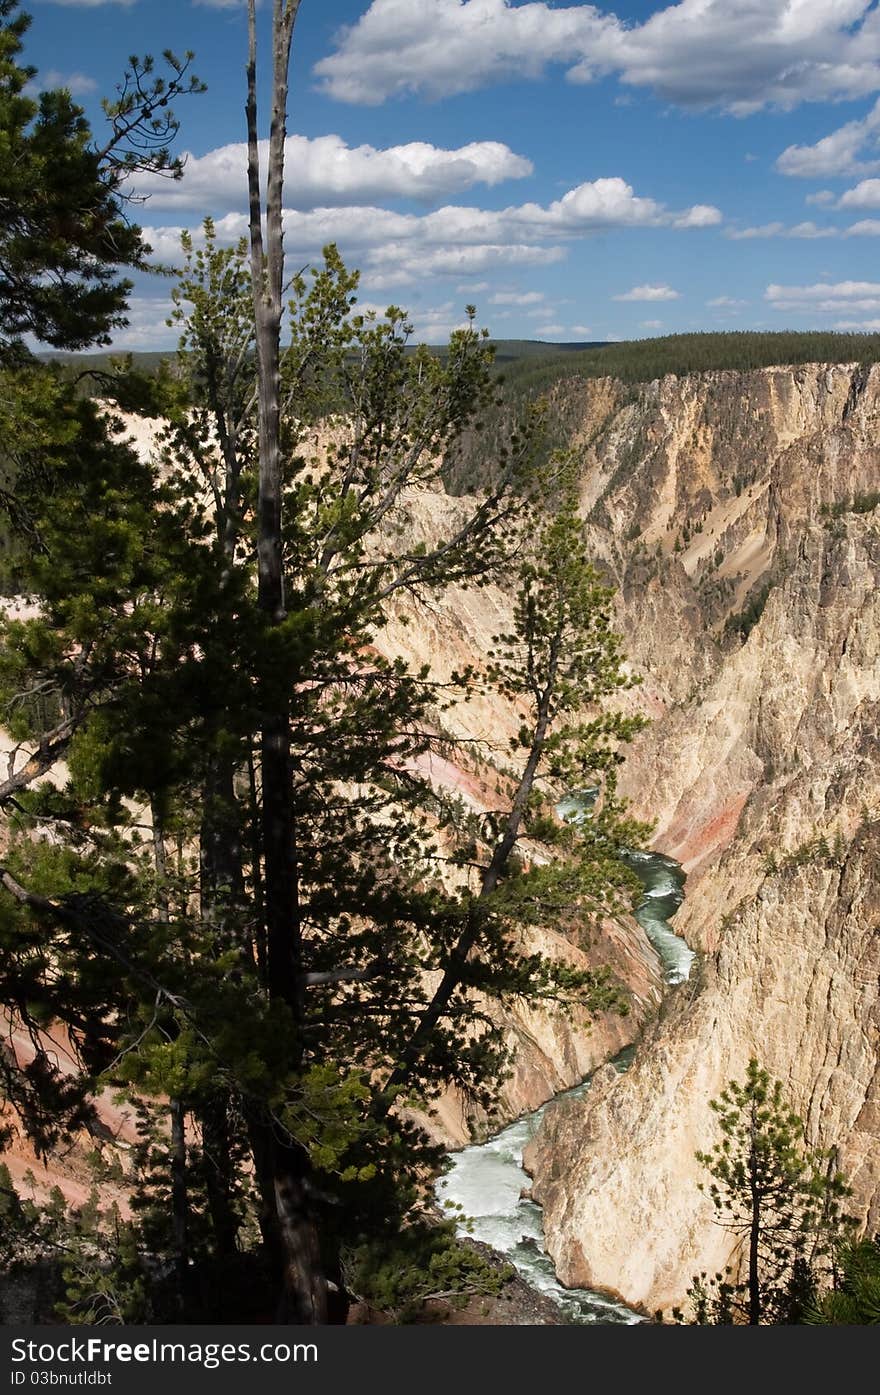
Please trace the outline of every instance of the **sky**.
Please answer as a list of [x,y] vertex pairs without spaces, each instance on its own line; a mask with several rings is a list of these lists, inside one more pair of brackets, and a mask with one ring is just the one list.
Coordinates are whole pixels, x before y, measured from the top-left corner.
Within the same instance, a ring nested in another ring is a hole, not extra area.
[[[361,269],[360,307],[380,312],[391,303],[406,308],[418,339],[441,343],[472,303],[493,337],[582,342],[640,338],[691,330],[814,328],[880,331],[880,0],[621,0],[610,6],[540,0],[302,0],[294,34],[285,195],[285,247],[293,270],[319,259],[322,245],[335,240],[348,265]],[[187,158],[182,181],[141,180],[133,213],[161,262],[178,264],[181,228],[197,237],[205,214],[213,216],[221,239],[235,241],[246,227],[245,123],[246,7],[242,0],[24,0],[32,19],[24,58],[38,68],[37,86],[68,86],[101,135],[101,97],[113,96],[130,54],[195,51],[193,69],[207,84],[207,94],[180,101],[176,151]],[[130,324],[113,341],[118,349],[173,348],[168,279],[139,276],[130,304]],[[267,76],[269,2],[260,6],[262,78]]]

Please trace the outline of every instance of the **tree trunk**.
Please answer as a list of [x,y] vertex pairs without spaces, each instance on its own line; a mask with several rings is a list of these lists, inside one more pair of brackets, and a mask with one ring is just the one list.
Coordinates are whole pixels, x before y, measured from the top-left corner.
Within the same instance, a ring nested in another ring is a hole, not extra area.
[[[185,1315],[189,1290],[189,1202],[187,1184],[187,1157],[185,1133],[185,1109],[179,1097],[169,1100],[171,1160],[170,1170],[171,1184],[172,1243],[175,1268],[176,1305],[180,1318]],[[167,865],[162,810],[158,800],[154,798],[151,802],[151,815],[154,863],[158,883],[157,900],[159,919],[167,924],[170,914],[167,880]]]
[[[248,140],[249,224],[258,375],[259,490],[257,516],[258,602],[268,627],[281,624],[286,617],[283,567],[280,354],[284,262],[282,212],[289,62],[292,34],[300,0],[274,0],[272,24],[273,75],[267,175],[265,245],[263,236],[256,78],[256,3],[248,0],[249,43],[247,116]],[[297,1026],[302,1018],[299,985],[302,968],[294,809],[291,784],[290,695],[271,673],[261,673],[261,820],[263,848],[266,943],[266,987],[271,999],[286,1004]],[[276,1233],[283,1286],[280,1320],[309,1324],[326,1322],[326,1281],[321,1269],[318,1231],[309,1194],[309,1159],[305,1148],[278,1140],[270,1120],[256,1124],[256,1161],[265,1209],[269,1203],[267,1180],[271,1172],[274,1216],[264,1218]]]
[[187,1160],[185,1133],[185,1111],[181,1099],[173,1098],[170,1102],[171,1142],[171,1201],[173,1248],[175,1264],[177,1305],[179,1314],[183,1316],[186,1312],[189,1289],[188,1197],[186,1172]]
[[759,1246],[761,1227],[761,1197],[757,1174],[758,1166],[753,1138],[749,1158],[749,1173],[751,1208],[749,1239],[748,1308],[750,1325],[759,1325],[761,1317],[761,1297],[759,1277]]
[[237,1253],[237,1238],[240,1222],[233,1205],[233,1172],[230,1155],[231,1142],[229,1127],[228,1098],[219,1094],[201,1105],[199,1112],[205,1168],[205,1184],[216,1253],[223,1259],[229,1259]]

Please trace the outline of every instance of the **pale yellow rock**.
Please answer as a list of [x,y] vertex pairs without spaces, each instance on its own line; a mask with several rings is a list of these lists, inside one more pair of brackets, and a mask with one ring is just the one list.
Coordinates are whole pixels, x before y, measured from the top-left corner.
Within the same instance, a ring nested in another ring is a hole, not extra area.
[[[605,1073],[585,1099],[550,1109],[527,1158],[545,1217],[547,1244],[565,1283],[606,1287],[651,1311],[681,1301],[694,1273],[737,1259],[697,1185],[704,1173],[693,1154],[715,1140],[708,1101],[755,1056],[783,1083],[813,1145],[834,1148],[855,1192],[851,1208],[869,1234],[880,1228],[880,892],[880,758],[877,747],[880,690],[880,510],[824,516],[820,509],[877,490],[880,431],[879,369],[810,366],[662,381],[639,391],[613,449],[595,445],[587,467],[609,481],[629,449],[632,463],[592,518],[622,585],[621,622],[641,669],[649,675],[656,717],[625,766],[624,783],[641,815],[657,819],[656,847],[681,859],[691,874],[675,928],[704,953],[693,983],[675,989],[625,1077]],[[749,588],[773,582],[763,613],[744,643],[714,640]],[[664,554],[646,566],[622,542],[635,521]],[[673,550],[687,523],[691,536],[681,553]],[[824,836],[834,856],[808,846]],[[714,529],[709,546],[697,528]],[[785,866],[768,871],[770,855]]]

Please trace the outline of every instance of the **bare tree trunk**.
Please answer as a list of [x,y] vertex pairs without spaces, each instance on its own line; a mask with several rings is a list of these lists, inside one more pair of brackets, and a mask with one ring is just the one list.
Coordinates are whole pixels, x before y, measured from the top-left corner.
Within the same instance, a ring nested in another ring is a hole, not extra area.
[[[282,540],[282,501],[280,339],[283,304],[283,246],[282,205],[290,49],[299,0],[274,0],[272,23],[273,76],[266,190],[265,242],[263,237],[256,79],[256,2],[248,0],[249,43],[247,96],[249,223],[258,373],[259,484],[258,511],[258,603],[269,626],[280,624],[286,617]],[[298,985],[302,969],[295,827],[291,781],[289,695],[268,673],[261,674],[262,726],[261,736],[262,822],[267,980],[269,997],[285,1003],[297,1024],[303,1016]],[[264,1135],[258,1152],[273,1181],[275,1225],[283,1259],[283,1321],[318,1323],[326,1321],[326,1282],[321,1272],[318,1233],[309,1195],[309,1158],[304,1148],[273,1135],[270,1124],[258,1124]],[[260,1184],[265,1206],[268,1201],[265,1174]]]
[[172,1098],[170,1102],[171,1138],[171,1199],[173,1247],[175,1260],[177,1305],[180,1313],[185,1315],[189,1288],[189,1215],[186,1167],[187,1159],[185,1132],[185,1110],[180,1098]]
[[[189,1202],[187,1184],[187,1158],[185,1134],[185,1110],[181,1098],[174,1097],[169,1100],[171,1143],[171,1188],[172,1242],[175,1270],[176,1302],[179,1316],[185,1315],[189,1288]],[[154,865],[158,883],[157,900],[159,919],[167,923],[170,917],[170,907],[167,882],[167,861],[162,812],[157,799],[151,799],[151,813]]]
[[754,1126],[749,1161],[749,1173],[751,1208],[749,1239],[748,1306],[750,1325],[760,1325],[761,1317],[761,1298],[759,1268],[759,1246],[761,1230],[761,1198],[757,1175],[758,1169],[755,1153]]

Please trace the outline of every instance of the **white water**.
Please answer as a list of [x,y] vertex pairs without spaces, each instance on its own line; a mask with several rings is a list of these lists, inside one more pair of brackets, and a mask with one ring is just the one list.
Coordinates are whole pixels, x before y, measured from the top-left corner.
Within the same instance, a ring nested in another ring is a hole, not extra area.
[[[631,1324],[643,1321],[640,1315],[603,1295],[586,1290],[563,1288],[543,1247],[542,1209],[521,1194],[529,1187],[529,1178],[522,1168],[523,1149],[539,1125],[546,1106],[514,1122],[484,1144],[470,1146],[453,1156],[449,1171],[437,1182],[436,1193],[441,1205],[448,1204],[461,1210],[460,1234],[469,1234],[504,1254],[528,1283],[555,1300],[569,1322],[580,1324]],[[644,886],[644,896],[635,914],[658,953],[669,985],[687,980],[695,956],[682,939],[674,934],[667,922],[682,902],[684,877],[677,863],[660,855],[634,851],[625,858]],[[584,791],[559,806],[560,815],[575,819],[588,815],[591,791]],[[629,1047],[612,1062],[618,1070],[626,1071],[635,1049]],[[559,1097],[579,1097],[589,1089],[590,1079]]]
[[[484,1144],[469,1147],[454,1155],[450,1170],[437,1182],[436,1193],[441,1204],[451,1203],[464,1214],[457,1229],[501,1252],[531,1286],[555,1300],[569,1322],[579,1324],[634,1324],[643,1320],[640,1315],[604,1295],[581,1289],[566,1289],[559,1283],[549,1256],[543,1248],[542,1208],[520,1195],[531,1183],[521,1164],[524,1147],[538,1127],[546,1105],[516,1121]],[[582,1096],[590,1086],[588,1080],[558,1098]],[[613,1062],[624,1071],[633,1051],[629,1049]]]
[[677,862],[660,854],[629,852],[624,859],[643,884],[643,897],[636,911],[636,918],[656,950],[663,966],[665,979],[671,985],[687,981],[696,956],[683,939],[672,931],[669,921],[681,904],[684,895],[683,888],[685,878]]

